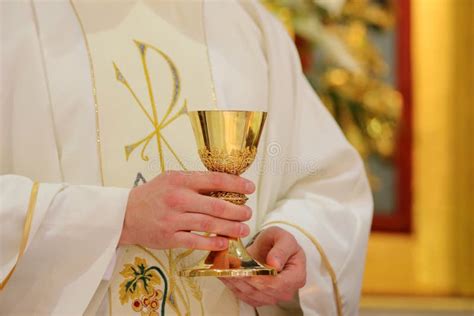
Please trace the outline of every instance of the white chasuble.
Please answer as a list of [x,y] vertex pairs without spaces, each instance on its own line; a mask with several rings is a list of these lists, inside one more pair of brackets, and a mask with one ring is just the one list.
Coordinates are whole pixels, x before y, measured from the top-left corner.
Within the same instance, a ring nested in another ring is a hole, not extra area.
[[253,181],[257,188],[247,203],[254,212],[248,223],[251,231],[249,238],[269,226],[279,226],[294,236],[306,254],[306,285],[299,290],[292,303],[258,308],[258,315],[357,315],[367,242],[372,214],[372,201],[363,163],[304,77],[294,44],[280,24],[256,1],[161,1],[147,0],[113,1],[34,1],[0,1],[1,26],[0,165],[0,315],[255,315],[255,310],[237,299],[215,278],[178,278],[176,271],[197,261],[205,254],[184,249],[162,250],[117,246],[130,190],[166,170],[205,170],[198,156],[186,110],[229,109],[267,111],[268,115],[255,162],[243,176]]

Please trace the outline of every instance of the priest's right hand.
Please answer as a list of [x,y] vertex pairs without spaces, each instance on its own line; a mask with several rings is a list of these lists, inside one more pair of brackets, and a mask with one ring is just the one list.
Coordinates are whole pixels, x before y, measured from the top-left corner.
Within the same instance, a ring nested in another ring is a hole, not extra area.
[[[254,184],[250,181],[238,176],[215,172],[191,172],[169,171],[159,175],[152,180],[131,190],[128,200],[125,217],[119,244],[124,245],[136,244],[155,249],[186,248],[216,251],[226,249],[228,245],[228,239],[219,235],[234,237],[246,237],[250,231],[248,226],[242,222],[250,219],[252,212],[248,206],[240,206],[215,198],[205,195],[213,191],[223,191],[250,194],[255,190]],[[218,236],[202,236],[192,232],[207,232],[217,234]]]

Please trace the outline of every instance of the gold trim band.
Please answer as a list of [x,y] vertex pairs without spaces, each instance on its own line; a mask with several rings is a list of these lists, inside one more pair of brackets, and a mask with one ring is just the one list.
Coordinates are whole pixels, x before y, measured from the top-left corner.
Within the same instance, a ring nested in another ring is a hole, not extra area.
[[96,144],[98,154],[100,178],[102,186],[104,186],[103,164],[102,159],[102,153],[100,132],[99,111],[99,106],[96,85],[95,71],[88,39],[86,33],[85,28],[81,19],[78,11],[73,1],[74,0],[69,0],[71,6],[78,21],[84,40],[85,45],[87,52],[89,64],[91,81],[92,83],[92,89],[94,102],[94,106],[96,126]]
[[289,222],[283,221],[273,221],[265,224],[262,228],[275,224],[280,224],[287,225],[294,228],[298,230],[310,240],[316,248],[319,253],[321,257],[322,262],[329,274],[331,279],[333,288],[334,294],[335,303],[337,308],[337,316],[343,316],[342,309],[342,300],[340,294],[339,287],[338,287],[336,274],[324,250],[321,245],[315,237],[301,227],[295,224]]
[[16,261],[14,265],[3,281],[0,282],[0,290],[2,290],[8,282],[10,278],[15,270],[19,260],[23,255],[27,245],[35,208],[36,204],[37,196],[39,188],[39,183],[34,181],[30,195],[28,207],[25,218],[23,233],[19,249],[19,252]]
[[206,48],[206,52],[209,69],[211,86],[211,93],[212,101],[214,109],[218,109],[217,98],[217,93],[216,93],[214,77],[212,64],[211,63],[211,59],[209,50],[208,39],[206,30],[205,19],[205,7],[204,9],[205,4],[204,1],[201,1],[201,11],[202,19],[201,19],[203,35]]

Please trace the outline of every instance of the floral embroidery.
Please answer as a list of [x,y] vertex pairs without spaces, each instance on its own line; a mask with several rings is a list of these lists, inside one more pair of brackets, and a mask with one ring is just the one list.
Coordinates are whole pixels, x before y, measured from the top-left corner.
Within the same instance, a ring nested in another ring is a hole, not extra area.
[[[119,295],[121,304],[123,305],[131,301],[131,307],[135,312],[139,312],[143,316],[159,316],[158,310],[161,305],[161,315],[164,315],[168,289],[168,282],[164,274],[161,269],[155,266],[148,266],[146,260],[135,256],[134,264],[125,264],[123,269],[120,273],[125,279],[120,285]],[[162,283],[162,279],[164,284],[164,293],[159,287]]]

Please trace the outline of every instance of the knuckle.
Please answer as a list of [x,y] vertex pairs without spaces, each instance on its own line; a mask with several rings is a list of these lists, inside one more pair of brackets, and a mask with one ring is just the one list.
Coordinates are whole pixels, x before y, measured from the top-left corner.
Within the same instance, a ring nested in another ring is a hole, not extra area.
[[184,246],[190,249],[196,249],[198,245],[197,239],[192,236],[191,238],[187,238],[184,243]]
[[176,171],[169,171],[167,172],[166,173],[166,180],[167,180],[169,184],[177,186],[182,186],[186,177],[185,176],[182,172]]
[[298,243],[296,239],[292,234],[288,233],[286,233],[287,238],[292,242],[290,243],[292,243],[299,247]]
[[281,238],[281,233],[282,229],[280,227],[274,226],[272,226],[265,229],[265,232],[270,235],[273,236],[274,239],[277,240]]
[[232,224],[229,232],[231,235],[236,237],[240,236],[240,231],[246,229],[241,226],[244,224],[236,223],[234,224]]
[[221,238],[211,238],[213,239],[209,239],[210,247],[212,247],[212,249],[221,249],[223,245],[223,242]]
[[280,227],[272,227],[274,230],[276,235],[277,233],[279,236],[283,236],[287,235],[287,231]]
[[213,223],[211,219],[203,219],[199,224],[201,231],[205,232],[209,232],[211,231],[213,227]]
[[222,217],[224,214],[226,210],[226,207],[225,202],[215,198],[211,205],[212,213],[217,217]]
[[176,190],[169,190],[168,192],[164,193],[163,198],[163,203],[168,207],[172,209],[178,208],[182,202],[182,197],[178,194]]
[[161,224],[160,227],[160,235],[165,238],[167,238],[173,234],[174,232],[173,225],[171,225],[169,221],[164,220]]
[[285,251],[283,249],[279,248],[273,248],[272,253],[273,256],[281,259],[282,258],[286,257],[285,255]]
[[210,174],[209,179],[210,184],[214,187],[222,187],[222,186],[224,183],[224,178],[223,174],[217,173],[218,172],[214,172]]

